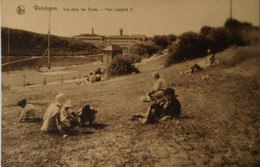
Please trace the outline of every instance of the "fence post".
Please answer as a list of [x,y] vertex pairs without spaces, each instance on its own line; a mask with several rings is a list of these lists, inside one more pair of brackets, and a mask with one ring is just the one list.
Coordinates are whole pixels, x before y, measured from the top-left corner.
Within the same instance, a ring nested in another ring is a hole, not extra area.
[[44,78],[43,85],[46,85],[46,78]]
[[61,77],[61,83],[63,83],[63,74]]
[[23,77],[24,80],[22,81],[24,81],[23,84],[25,88],[26,84],[25,80],[26,76],[24,74]]
[[81,79],[81,74],[79,74],[79,79]]

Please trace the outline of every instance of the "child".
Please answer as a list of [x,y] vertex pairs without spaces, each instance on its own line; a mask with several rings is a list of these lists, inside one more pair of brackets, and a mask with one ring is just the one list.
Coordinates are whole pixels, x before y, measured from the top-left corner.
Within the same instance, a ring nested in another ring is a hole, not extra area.
[[43,124],[41,128],[41,131],[46,132],[51,132],[59,130],[65,139],[67,137],[69,133],[76,129],[73,128],[76,127],[76,126],[72,120],[72,116],[70,112],[70,107],[71,109],[72,105],[70,101],[64,93],[59,93],[55,98],[55,102],[51,103],[47,109],[43,119]]
[[86,121],[88,121],[90,126],[95,119],[95,116],[97,112],[96,110],[89,105],[86,105],[78,111],[79,119],[80,117],[80,122],[81,126],[85,126]]
[[21,99],[23,100],[19,100],[18,105],[19,106],[23,109],[19,119],[19,122],[28,121],[30,122],[35,121],[40,121],[42,119],[41,112],[42,112],[41,109],[37,108],[36,108],[31,104],[27,104],[27,100],[25,99]]

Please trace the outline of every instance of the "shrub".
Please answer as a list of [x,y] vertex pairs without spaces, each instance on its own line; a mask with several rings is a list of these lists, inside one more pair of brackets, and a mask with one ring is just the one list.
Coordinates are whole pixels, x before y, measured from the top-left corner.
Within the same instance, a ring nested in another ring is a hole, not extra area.
[[139,73],[137,72],[139,72],[137,68],[135,68],[132,62],[127,59],[124,56],[120,55],[122,56],[118,56],[114,58],[108,68],[108,76],[110,77],[124,75],[129,74],[133,72]]
[[188,59],[190,59],[198,57],[205,56],[207,48],[207,44],[203,37],[200,35],[196,33],[192,32],[188,32],[179,36],[179,42],[177,43],[173,43],[169,48],[168,53],[168,57],[166,65],[168,66],[169,65]]
[[160,48],[160,50],[166,49],[169,46],[178,39],[177,38],[175,35],[171,34],[169,35],[156,35],[152,38],[152,42]]
[[169,53],[168,58],[166,64],[168,66],[175,63],[188,59],[196,58],[205,56],[207,49],[211,49],[213,53],[219,52],[231,46],[242,46],[258,42],[258,35],[256,38],[257,31],[251,24],[246,22],[242,23],[234,19],[228,19],[225,23],[224,27],[217,28],[206,26],[202,27],[200,33],[188,32],[183,34],[179,36],[179,42],[170,46],[169,49]]
[[154,44],[154,43],[150,41],[148,42],[141,42],[134,45],[129,49],[130,53],[133,58],[136,58],[137,61],[141,59],[143,57],[149,57],[158,52],[159,51],[159,47]]
[[227,19],[224,25],[226,27],[232,28],[235,27],[250,27],[253,25],[251,23],[245,22],[239,22],[239,21],[235,19],[230,18],[228,19]]

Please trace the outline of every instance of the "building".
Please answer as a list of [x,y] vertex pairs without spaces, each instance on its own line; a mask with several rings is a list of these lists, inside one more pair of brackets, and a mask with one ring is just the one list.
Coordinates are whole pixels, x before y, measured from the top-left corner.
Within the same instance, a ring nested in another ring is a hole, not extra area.
[[111,45],[103,49],[102,55],[103,53],[103,58],[102,60],[104,64],[110,64],[113,58],[121,54],[122,54],[122,48],[120,46],[116,45]]
[[106,44],[113,45],[118,45],[123,48],[127,48],[130,47],[139,42],[144,41],[143,38],[141,38],[136,36],[130,35],[132,36],[128,35],[112,35],[114,36],[110,36],[106,37],[105,42]]
[[123,35],[123,29],[120,29],[120,35],[114,35],[106,37],[105,42],[106,44],[113,45],[118,45],[122,48],[126,48],[130,47],[139,42],[144,41],[145,41],[146,37],[145,35]]
[[92,27],[92,34],[83,34],[76,36],[74,36],[74,38],[79,39],[87,43],[89,43],[93,44],[97,46],[97,45],[101,45],[105,44],[105,36],[102,36],[94,34],[94,30]]
[[101,36],[94,34],[94,30],[92,27],[92,34],[82,34],[74,37],[74,38],[79,39],[85,42],[93,44],[97,46],[98,45],[103,45],[107,46],[112,45],[117,45],[124,49],[124,48],[128,48],[139,42],[147,40],[145,35],[123,35],[123,29],[120,29],[120,35],[113,35],[105,37],[106,36]]
[[76,36],[73,38],[79,39],[84,42],[89,43],[96,45],[100,45],[105,44],[105,38],[106,37],[102,36],[87,34],[82,34],[78,36]]

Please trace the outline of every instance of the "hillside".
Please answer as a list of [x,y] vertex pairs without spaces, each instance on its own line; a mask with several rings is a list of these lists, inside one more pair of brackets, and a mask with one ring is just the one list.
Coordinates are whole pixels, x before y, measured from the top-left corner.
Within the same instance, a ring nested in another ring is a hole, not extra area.
[[[214,68],[189,75],[182,74],[202,58],[186,61],[167,68],[163,67],[165,56],[154,57],[154,60],[144,61],[136,65],[142,73],[119,77],[93,84],[78,86],[74,83],[67,83],[34,87],[28,87],[6,90],[2,91],[2,166],[138,166],[162,166],[166,167],[181,166],[259,166],[260,156],[259,133],[260,135],[259,98],[259,45],[253,45],[244,47],[231,47],[215,55],[220,63]],[[96,117],[96,125],[92,127],[81,128],[80,133],[65,140],[55,134],[48,135],[40,132],[41,123],[18,123],[20,111],[16,104],[17,100],[23,97],[32,103],[46,110],[47,106],[52,102],[56,94],[62,92],[68,94],[73,104],[73,109],[77,109],[88,103],[98,110]],[[131,115],[140,112],[145,112],[150,103],[140,103],[139,98],[152,88],[153,81],[151,74],[156,69],[166,80],[169,87],[174,87],[182,106],[182,114],[180,119],[153,125],[142,125],[138,122],[130,121]]]
[[[47,49],[48,43],[48,35],[46,34],[40,34],[27,31],[14,29],[10,29],[10,56],[42,56],[46,49]],[[66,56],[81,55],[85,55],[96,54],[97,52],[97,47],[91,44],[89,44],[73,38],[64,37],[60,37],[52,35],[51,36],[50,42],[51,50],[51,55],[54,56]],[[2,54],[3,56],[7,56],[8,34],[8,28],[2,27],[1,28],[1,32]]]

